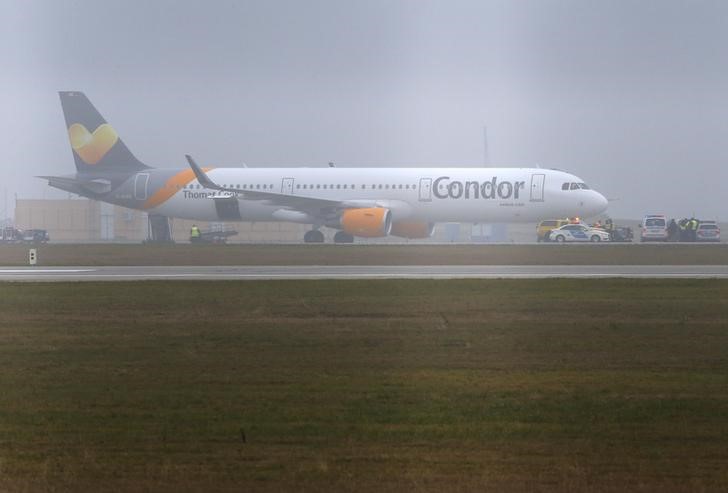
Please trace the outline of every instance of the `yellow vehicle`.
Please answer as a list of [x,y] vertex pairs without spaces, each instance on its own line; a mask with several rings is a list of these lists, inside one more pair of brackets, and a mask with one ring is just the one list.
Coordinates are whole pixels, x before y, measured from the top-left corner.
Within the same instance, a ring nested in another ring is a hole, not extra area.
[[540,222],[537,227],[537,242],[545,242],[549,241],[549,234],[552,230],[568,224],[571,222],[569,219],[554,219],[550,220],[545,220]]

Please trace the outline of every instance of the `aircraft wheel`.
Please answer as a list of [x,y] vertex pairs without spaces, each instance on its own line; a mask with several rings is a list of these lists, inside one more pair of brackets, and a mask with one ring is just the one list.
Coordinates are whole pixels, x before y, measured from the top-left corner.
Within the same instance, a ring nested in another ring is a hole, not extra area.
[[334,236],[334,243],[354,243],[354,236],[343,231],[338,231]]
[[304,243],[324,243],[324,237],[323,233],[319,230],[310,230],[305,233],[304,238]]

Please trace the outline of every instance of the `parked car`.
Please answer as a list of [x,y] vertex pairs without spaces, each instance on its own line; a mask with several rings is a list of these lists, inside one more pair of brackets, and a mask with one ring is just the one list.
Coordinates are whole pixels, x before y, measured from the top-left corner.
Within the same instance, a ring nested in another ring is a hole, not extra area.
[[29,229],[27,230],[23,230],[22,235],[22,241],[25,243],[39,244],[40,243],[46,243],[51,240],[47,231],[43,229]]
[[696,232],[696,241],[703,242],[720,242],[720,229],[715,221],[701,221]]
[[0,243],[18,243],[22,242],[22,231],[19,230],[13,227],[5,227],[0,230]]
[[643,220],[640,226],[641,230],[640,238],[641,242],[652,241],[668,241],[668,236],[667,219],[665,215],[646,215]]
[[602,229],[594,228],[581,224],[570,224],[557,228],[551,231],[549,236],[551,240],[561,243],[566,242],[595,242],[610,241],[610,234]]
[[554,229],[558,228],[571,222],[567,219],[553,219],[541,221],[537,227],[537,242],[549,241],[549,233]]

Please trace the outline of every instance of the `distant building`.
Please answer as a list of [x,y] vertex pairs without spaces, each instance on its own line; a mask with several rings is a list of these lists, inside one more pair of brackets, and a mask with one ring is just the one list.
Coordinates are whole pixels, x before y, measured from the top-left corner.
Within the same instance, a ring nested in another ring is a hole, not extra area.
[[[48,231],[52,242],[76,243],[95,242],[141,243],[149,237],[149,221],[146,213],[86,199],[61,199],[57,200],[35,199],[17,199],[15,207],[15,226],[21,229],[44,229]],[[238,234],[229,238],[228,243],[299,243],[310,226],[301,224],[280,222],[243,222],[239,223],[205,222],[180,219],[170,219],[171,235],[174,242],[188,242],[191,225],[196,224],[201,230],[236,230]],[[490,242],[535,241],[535,225],[524,224],[512,225],[474,225],[467,223],[444,223],[437,225],[434,236],[429,239],[409,240],[395,237],[363,239],[357,239],[357,243],[411,243]],[[331,241],[333,231],[324,227],[327,241]]]
[[[118,242],[141,243],[149,237],[149,227],[147,213],[85,199],[64,199],[56,200],[34,199],[17,199],[15,209],[15,226],[21,229],[44,229],[48,231],[53,242]],[[228,242],[300,242],[307,227],[299,224],[273,222],[241,223],[206,222],[178,219],[170,219],[172,237],[175,242],[188,242],[191,225],[196,224],[201,230],[235,230],[239,234],[230,238]]]

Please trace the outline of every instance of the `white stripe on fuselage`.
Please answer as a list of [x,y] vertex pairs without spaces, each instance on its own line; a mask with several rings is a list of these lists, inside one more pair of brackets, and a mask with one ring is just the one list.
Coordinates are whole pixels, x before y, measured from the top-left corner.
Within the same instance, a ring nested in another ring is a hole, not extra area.
[[[591,190],[562,190],[562,183],[583,182],[578,177],[561,171],[533,168],[217,168],[209,171],[208,176],[215,182],[224,187],[240,188],[241,193],[249,190],[288,194],[296,196],[343,201],[375,200],[391,208],[394,221],[409,220],[432,222],[526,222],[555,217],[580,216],[586,217],[600,213],[606,208],[606,200],[599,194]],[[194,180],[153,211],[168,216],[201,220],[218,220],[213,198],[221,193],[204,189]],[[245,221],[275,221],[273,213],[283,207],[256,200],[240,200],[241,219]]]

